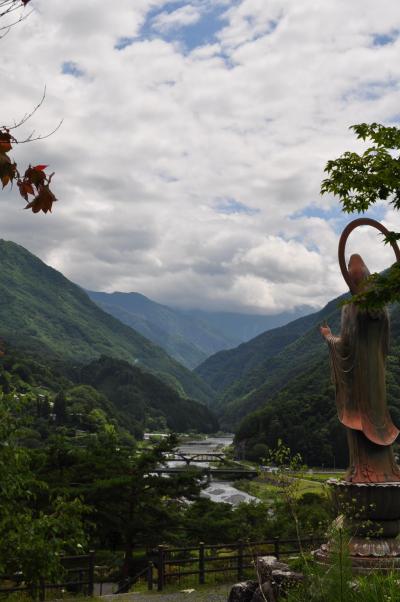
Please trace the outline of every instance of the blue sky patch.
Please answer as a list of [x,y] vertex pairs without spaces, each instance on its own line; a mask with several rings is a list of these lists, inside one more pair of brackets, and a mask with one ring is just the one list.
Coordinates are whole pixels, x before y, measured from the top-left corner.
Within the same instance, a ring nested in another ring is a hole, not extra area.
[[134,35],[133,37],[123,37],[119,38],[114,46],[114,48],[118,50],[122,50],[133,43],[135,39]]
[[360,214],[355,213],[351,214],[345,213],[341,210],[341,206],[338,204],[335,206],[327,207],[326,210],[320,207],[310,205],[302,210],[293,214],[290,219],[296,220],[304,217],[309,218],[318,218],[330,222],[336,232],[340,234],[346,225],[353,220],[360,217],[368,217],[379,221],[383,221],[388,206],[381,204],[374,206],[364,213]]
[[217,199],[214,207],[218,213],[227,214],[239,214],[252,215],[256,214],[260,212],[260,210],[251,207],[232,198],[225,198],[221,199]]
[[396,30],[389,33],[383,34],[373,34],[372,38],[373,46],[384,46],[393,43],[396,39],[400,33]]
[[167,3],[161,8],[154,9],[148,13],[147,18],[140,32],[140,38],[145,39],[159,37],[168,42],[180,42],[188,52],[200,46],[214,43],[216,39],[216,34],[224,27],[225,20],[223,16],[227,9],[227,6],[217,6],[212,2],[204,2],[194,1],[190,4],[195,8],[198,8],[201,13],[199,20],[194,23],[183,25],[176,25],[164,30],[160,30],[156,25],[156,21],[157,17],[165,13],[170,14],[188,5],[187,1]]
[[62,66],[61,70],[63,74],[70,75],[77,78],[82,77],[83,77],[85,73],[82,69],[80,69],[77,63],[73,61],[67,61],[63,63],[62,62]]
[[394,79],[389,79],[386,81],[371,82],[361,85],[357,88],[351,89],[342,96],[342,100],[346,103],[353,100],[370,101],[375,101],[381,97],[390,90],[394,89],[398,86],[398,82]]

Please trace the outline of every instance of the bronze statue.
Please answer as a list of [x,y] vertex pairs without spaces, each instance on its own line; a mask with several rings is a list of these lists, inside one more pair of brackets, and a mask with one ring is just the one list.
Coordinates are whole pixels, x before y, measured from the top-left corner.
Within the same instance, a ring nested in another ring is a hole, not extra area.
[[[386,402],[385,363],[389,342],[389,318],[387,309],[372,310],[363,308],[353,303],[344,305],[342,312],[340,336],[333,336],[328,325],[321,326],[320,330],[328,344],[333,378],[336,388],[336,403],[339,419],[346,428],[349,448],[350,465],[346,478],[346,482],[359,483],[387,483],[400,481],[400,469],[394,458],[392,445],[399,433],[390,416]],[[381,224],[367,218],[362,218],[352,222],[344,231],[339,246],[339,262],[344,276],[352,294],[361,293],[370,272],[359,254],[352,255],[346,270],[344,258],[345,243],[350,232],[359,225],[372,225],[386,234],[386,230]],[[397,245],[393,245],[398,260],[400,254]]]
[[[396,538],[400,533],[400,467],[396,464],[391,447],[399,432],[393,423],[386,404],[385,364],[389,341],[389,316],[386,308],[376,309],[367,309],[351,301],[343,306],[340,337],[333,336],[328,325],[321,326],[320,330],[328,344],[331,362],[333,379],[336,387],[336,403],[339,419],[346,428],[349,449],[350,465],[345,480],[331,479],[327,481],[336,515],[340,516],[350,536],[348,543],[349,556],[353,571],[357,573],[367,573],[371,571],[400,571],[400,540]],[[339,262],[342,273],[353,295],[362,292],[370,284],[365,282],[370,272],[359,254],[352,255],[347,267],[345,260],[345,247],[348,236],[358,225],[371,225],[387,236],[388,232],[380,223],[368,218],[360,218],[351,222],[342,233],[339,245]],[[313,553],[318,562],[331,564],[336,544],[333,538]],[[390,242],[397,258],[400,262],[400,251],[395,242]]]

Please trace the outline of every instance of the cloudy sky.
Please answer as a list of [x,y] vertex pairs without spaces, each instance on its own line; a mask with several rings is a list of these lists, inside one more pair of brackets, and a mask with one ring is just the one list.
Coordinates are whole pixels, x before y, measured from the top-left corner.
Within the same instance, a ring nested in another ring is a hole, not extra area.
[[[81,286],[97,290],[139,291],[160,302],[179,306],[264,313],[274,313],[307,304],[317,307],[346,289],[337,265],[336,252],[339,233],[350,218],[341,214],[337,200],[319,195],[325,162],[347,150],[361,148],[348,129],[352,123],[376,121],[392,125],[400,121],[400,0],[172,0],[31,0],[33,13],[1,40],[0,122],[10,125],[35,105],[47,85],[45,104],[17,134],[21,139],[33,130],[45,135],[63,118],[62,128],[46,140],[16,147],[13,155],[18,162],[46,163],[56,172],[53,188],[59,200],[52,215],[34,215],[22,209],[24,202],[15,191],[2,194],[0,237],[20,243]],[[366,227],[353,235],[347,250],[363,252],[373,271],[392,263],[392,255]],[[400,229],[400,219],[383,204],[370,215]]]

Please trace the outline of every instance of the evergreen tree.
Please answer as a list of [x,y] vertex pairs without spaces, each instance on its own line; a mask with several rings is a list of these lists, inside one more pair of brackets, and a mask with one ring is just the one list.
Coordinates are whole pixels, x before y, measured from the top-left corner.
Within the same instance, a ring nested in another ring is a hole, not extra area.
[[56,419],[56,425],[64,425],[67,421],[67,407],[66,398],[63,390],[59,390],[61,391],[55,396],[53,409]]

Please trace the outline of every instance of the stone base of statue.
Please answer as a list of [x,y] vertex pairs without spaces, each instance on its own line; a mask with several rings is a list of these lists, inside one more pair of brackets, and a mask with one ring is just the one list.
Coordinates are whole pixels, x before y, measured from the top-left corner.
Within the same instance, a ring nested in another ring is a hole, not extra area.
[[[365,573],[373,571],[389,572],[395,570],[400,572],[400,542],[397,538],[400,532],[400,482],[374,483],[355,483],[343,481],[329,480],[328,485],[330,486],[336,514],[344,517],[344,525],[351,537],[349,543],[349,553],[352,566],[355,573]],[[320,547],[314,554],[317,561],[329,565],[332,553],[333,544],[329,542]]]

